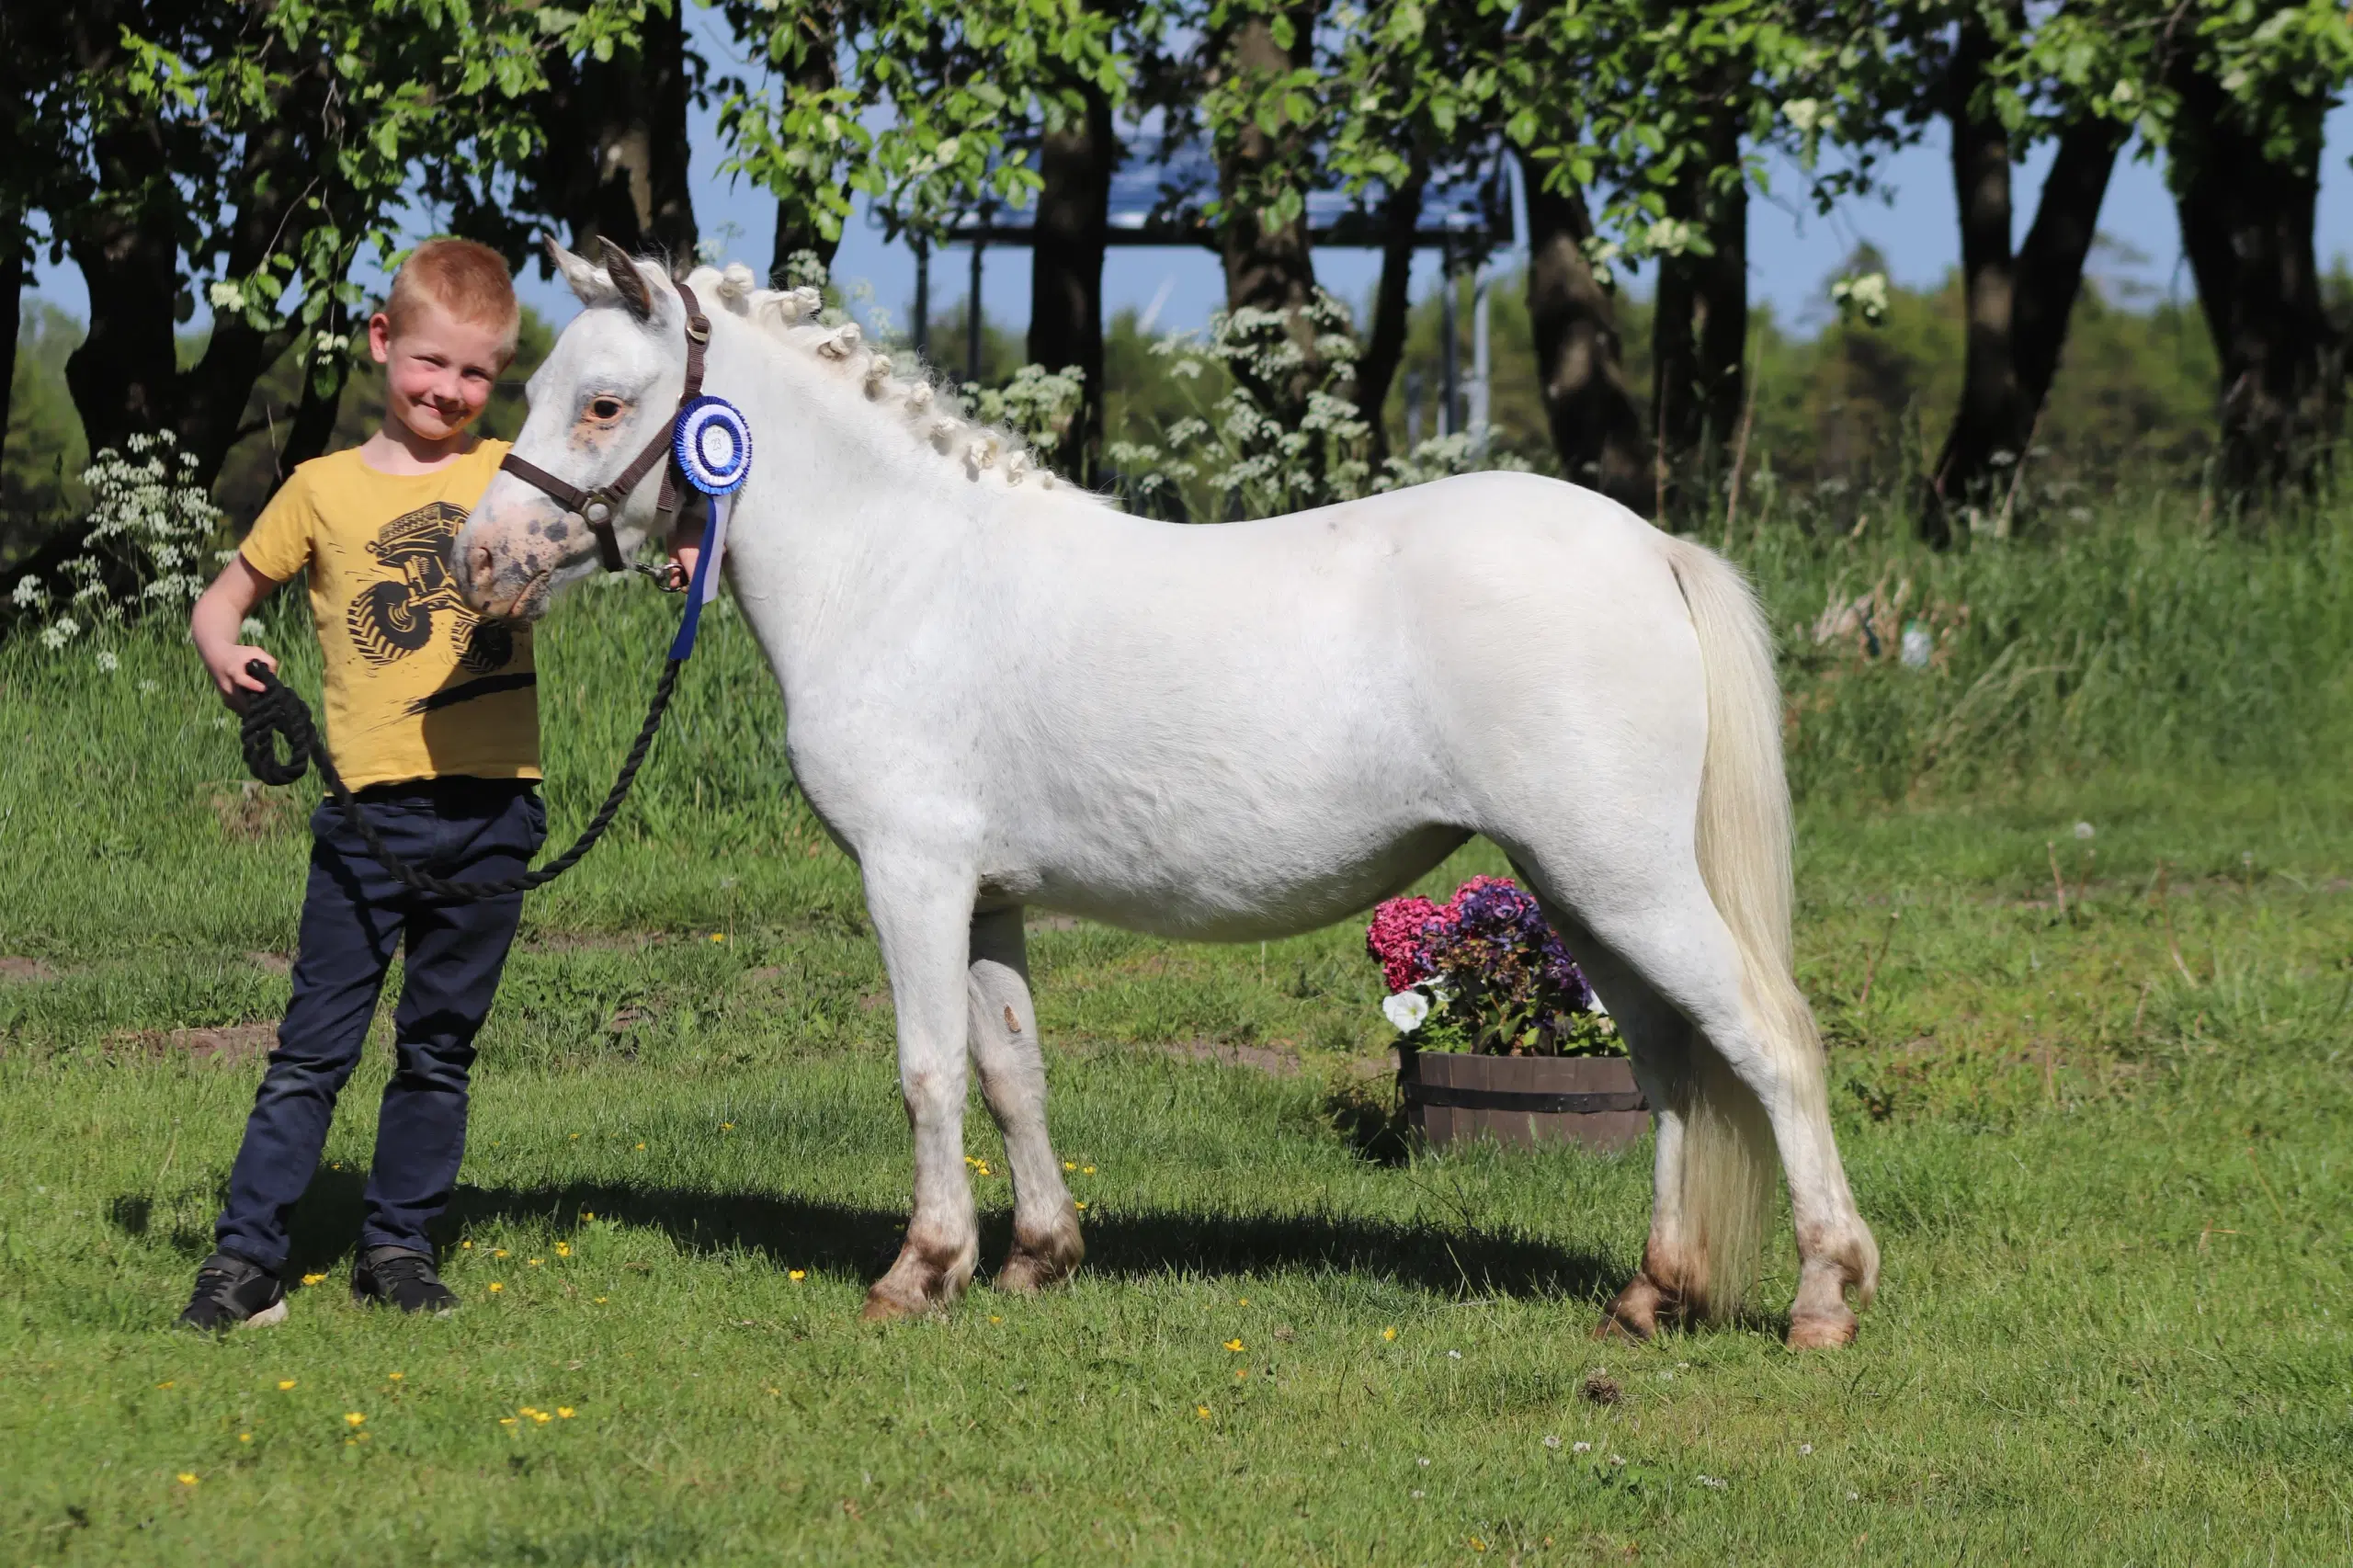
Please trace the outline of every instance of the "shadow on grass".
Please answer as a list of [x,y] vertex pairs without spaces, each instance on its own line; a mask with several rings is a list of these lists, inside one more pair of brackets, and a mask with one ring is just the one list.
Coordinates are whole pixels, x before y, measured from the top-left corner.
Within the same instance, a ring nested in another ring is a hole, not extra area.
[[[1132,1210],[1087,1219],[1086,1269],[1097,1276],[1130,1278],[1327,1269],[1445,1294],[1599,1300],[1622,1281],[1622,1266],[1598,1256],[1500,1231],[1303,1213],[1219,1213],[1197,1210]],[[814,1267],[870,1278],[879,1278],[895,1256],[904,1230],[904,1212],[791,1197],[582,1183],[534,1187],[460,1187],[450,1209],[434,1227],[436,1241],[446,1250],[469,1226],[503,1221],[540,1222],[570,1233],[585,1210],[608,1221],[659,1229],[685,1252],[709,1255],[742,1250],[780,1267]],[[322,1169],[290,1218],[289,1278],[347,1268],[360,1225],[367,1172],[350,1166]],[[983,1279],[1010,1247],[1011,1217],[1003,1210],[982,1217]],[[132,1236],[149,1233],[149,1200],[129,1194],[109,1204],[109,1219]],[[177,1226],[167,1239],[191,1258],[210,1252],[210,1232]]]
[[[1086,1221],[1087,1272],[1131,1279],[1179,1275],[1246,1275],[1303,1269],[1328,1269],[1449,1294],[1595,1299],[1619,1284],[1620,1267],[1602,1257],[1500,1232],[1385,1222],[1320,1214],[1233,1214],[1145,1210],[1105,1215]],[[532,1221],[569,1232],[585,1210],[606,1221],[660,1228],[684,1251],[707,1254],[744,1250],[781,1267],[813,1267],[877,1278],[895,1256],[904,1228],[904,1213],[796,1198],[596,1184],[529,1188],[461,1189],[445,1222],[453,1232],[486,1221]],[[984,1271],[1004,1256],[1011,1242],[1011,1216],[1001,1212],[983,1217],[981,1252]]]

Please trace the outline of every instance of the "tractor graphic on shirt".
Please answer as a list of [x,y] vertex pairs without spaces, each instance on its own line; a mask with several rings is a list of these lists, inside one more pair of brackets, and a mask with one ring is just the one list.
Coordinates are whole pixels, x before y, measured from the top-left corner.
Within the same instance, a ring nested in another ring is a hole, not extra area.
[[371,665],[381,665],[407,657],[426,646],[435,635],[437,613],[451,615],[460,665],[476,674],[495,670],[511,661],[515,652],[513,632],[504,622],[481,619],[462,604],[449,573],[449,553],[465,513],[448,502],[438,502],[387,523],[366,550],[392,575],[369,585],[347,607],[347,622],[355,647]]

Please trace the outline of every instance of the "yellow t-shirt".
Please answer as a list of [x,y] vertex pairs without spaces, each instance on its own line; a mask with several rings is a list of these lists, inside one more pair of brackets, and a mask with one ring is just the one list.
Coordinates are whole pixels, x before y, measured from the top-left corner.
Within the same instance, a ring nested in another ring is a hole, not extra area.
[[281,583],[306,570],[312,610],[324,657],[324,708],[329,745],[349,787],[449,776],[540,778],[535,670],[529,625],[483,619],[463,605],[449,573],[449,551],[460,527],[497,471],[508,443],[485,438],[449,466],[424,475],[392,475],[367,466],[356,448],[301,464],[265,509],[242,544],[241,554],[255,570]]

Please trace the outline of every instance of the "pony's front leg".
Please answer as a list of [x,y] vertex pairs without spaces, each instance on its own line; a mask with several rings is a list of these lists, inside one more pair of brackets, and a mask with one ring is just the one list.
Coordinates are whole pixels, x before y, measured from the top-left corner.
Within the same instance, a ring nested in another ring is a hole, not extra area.
[[966,972],[969,924],[976,888],[972,875],[937,863],[869,856],[863,871],[867,901],[891,983],[895,1010],[902,1093],[913,1136],[915,1171],[913,1212],[900,1254],[890,1270],[870,1289],[863,1315],[871,1321],[916,1314],[944,1307],[957,1297],[970,1279],[977,1256],[976,1216],[962,1150],[961,1120],[966,1096]]
[[1077,1217],[1049,1137],[1046,1115],[1046,1085],[1034,1008],[1028,982],[1022,911],[1016,907],[978,914],[972,922],[968,987],[971,1050],[987,1103],[1004,1136],[1015,1196],[1014,1244],[995,1283],[1002,1290],[1028,1293],[1067,1278],[1084,1258],[1085,1249]]

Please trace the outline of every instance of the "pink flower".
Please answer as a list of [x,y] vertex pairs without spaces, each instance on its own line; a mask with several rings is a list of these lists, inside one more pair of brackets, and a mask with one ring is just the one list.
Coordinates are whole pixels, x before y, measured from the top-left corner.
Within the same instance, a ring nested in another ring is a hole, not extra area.
[[1376,907],[1367,935],[1367,951],[1382,964],[1385,982],[1392,993],[1403,991],[1432,977],[1425,945],[1424,927],[1442,915],[1440,909],[1424,897],[1402,897],[1386,901]]

